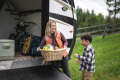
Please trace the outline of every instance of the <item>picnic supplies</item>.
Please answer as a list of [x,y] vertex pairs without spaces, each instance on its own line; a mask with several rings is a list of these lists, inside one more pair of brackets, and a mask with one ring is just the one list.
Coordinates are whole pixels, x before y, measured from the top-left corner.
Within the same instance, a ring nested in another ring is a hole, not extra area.
[[41,42],[42,38],[41,36],[34,36],[31,44],[30,51],[31,56],[34,56],[32,57],[39,55],[41,55],[40,52],[37,51],[37,48]]
[[53,50],[54,49],[52,45],[45,45],[43,48],[43,49],[48,50]]
[[33,35],[32,35],[26,39],[24,43],[22,53],[26,55],[27,54],[29,54],[30,46],[31,48],[31,43],[33,39]]
[[61,48],[63,49],[53,50],[49,50],[39,49],[41,52],[42,50],[41,54],[45,61],[53,61],[62,60],[62,59],[64,52],[67,48]]

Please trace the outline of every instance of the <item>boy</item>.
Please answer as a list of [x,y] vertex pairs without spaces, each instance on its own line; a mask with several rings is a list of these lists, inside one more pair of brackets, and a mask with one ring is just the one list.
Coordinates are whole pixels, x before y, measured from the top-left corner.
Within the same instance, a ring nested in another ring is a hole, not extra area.
[[92,80],[93,74],[95,71],[95,52],[93,47],[91,43],[92,42],[92,38],[91,34],[85,34],[81,36],[81,38],[82,42],[81,42],[83,46],[86,46],[86,48],[85,48],[82,56],[78,55],[79,54],[74,53],[74,57],[79,59],[76,60],[77,63],[81,63],[80,68],[81,71],[82,69],[82,80]]

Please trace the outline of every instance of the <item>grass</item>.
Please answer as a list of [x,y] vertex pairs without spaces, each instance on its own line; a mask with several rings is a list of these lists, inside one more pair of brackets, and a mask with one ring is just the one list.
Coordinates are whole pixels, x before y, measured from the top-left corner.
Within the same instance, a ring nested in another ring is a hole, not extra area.
[[[95,50],[95,71],[94,75],[93,80],[120,80],[120,32],[119,34],[109,35],[111,36],[106,36],[106,37],[102,39],[102,36],[101,36],[94,38],[93,39],[92,44]],[[71,56],[71,60],[69,62],[69,69],[72,80],[81,80],[82,78],[82,71],[79,70],[80,64],[78,63],[76,63],[76,58],[73,57],[74,52],[75,53],[79,53],[78,54],[82,55],[83,51],[85,47],[84,48],[79,40],[78,42],[76,42]]]
[[81,37],[76,37],[76,40],[79,40],[80,38]]

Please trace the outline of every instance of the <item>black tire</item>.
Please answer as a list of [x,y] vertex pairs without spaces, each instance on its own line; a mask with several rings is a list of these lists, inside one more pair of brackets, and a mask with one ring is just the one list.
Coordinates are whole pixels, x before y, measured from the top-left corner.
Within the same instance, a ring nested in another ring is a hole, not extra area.
[[8,39],[11,39],[15,41],[15,50],[18,50],[19,48],[19,43],[18,45],[19,41],[16,41],[16,38],[14,33],[11,33]]
[[11,33],[8,39],[10,39],[15,40],[15,34],[13,33]]

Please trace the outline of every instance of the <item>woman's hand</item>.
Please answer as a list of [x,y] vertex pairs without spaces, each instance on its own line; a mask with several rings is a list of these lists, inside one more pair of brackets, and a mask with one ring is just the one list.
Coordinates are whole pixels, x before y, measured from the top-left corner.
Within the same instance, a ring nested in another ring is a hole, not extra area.
[[67,46],[64,46],[64,48],[67,48]]
[[75,61],[78,63],[82,62],[78,59]]
[[39,49],[41,48],[39,47],[38,46],[37,51],[41,51]]

